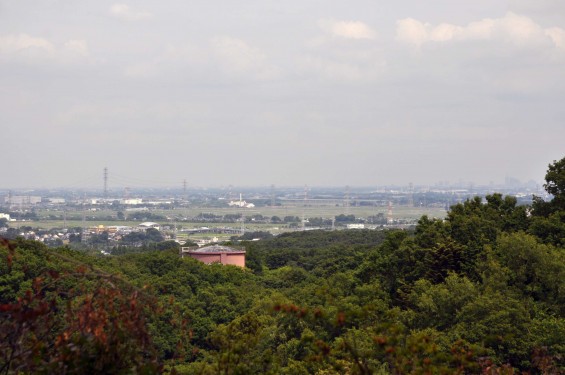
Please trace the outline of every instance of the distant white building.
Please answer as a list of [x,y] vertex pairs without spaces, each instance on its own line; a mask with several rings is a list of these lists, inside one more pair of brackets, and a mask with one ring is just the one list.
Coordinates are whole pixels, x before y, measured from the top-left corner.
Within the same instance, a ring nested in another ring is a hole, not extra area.
[[123,199],[121,202],[121,204],[128,205],[137,205],[142,204],[142,199],[140,198],[132,198],[130,199]]
[[354,224],[347,224],[347,229],[364,229],[365,227],[365,225],[360,223],[356,223]]
[[231,207],[232,206],[244,208],[252,208],[256,206],[252,203],[247,203],[246,201],[242,200],[242,194],[240,194],[239,201],[231,201],[227,204]]
[[144,222],[140,224],[139,223],[138,228],[141,229],[146,230],[150,228],[154,228],[155,229],[160,230],[160,224],[153,222]]
[[246,208],[252,208],[256,206],[252,203],[248,203],[245,201],[230,201],[228,204],[228,205],[233,207],[233,206],[237,207]]
[[9,214],[1,213],[0,214],[0,219],[7,219],[5,220],[10,221],[11,219],[10,220],[10,216]]

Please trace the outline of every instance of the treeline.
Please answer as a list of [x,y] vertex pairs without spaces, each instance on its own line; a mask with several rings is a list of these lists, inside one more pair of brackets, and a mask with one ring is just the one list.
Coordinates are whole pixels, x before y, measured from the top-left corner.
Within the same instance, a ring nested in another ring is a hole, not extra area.
[[173,244],[139,253],[100,257],[63,248],[51,249],[30,240],[4,241],[0,253],[0,371],[7,373],[55,372],[118,373],[129,372],[199,374],[431,374],[452,373],[515,374],[559,374],[565,372],[565,158],[550,165],[544,186],[554,197],[549,203],[535,198],[531,206],[518,205],[515,198],[492,193],[483,201],[477,197],[451,207],[445,221],[421,217],[415,231],[310,231],[291,233],[256,241],[243,242],[247,249],[247,269],[216,265],[207,266],[192,259],[181,259]]

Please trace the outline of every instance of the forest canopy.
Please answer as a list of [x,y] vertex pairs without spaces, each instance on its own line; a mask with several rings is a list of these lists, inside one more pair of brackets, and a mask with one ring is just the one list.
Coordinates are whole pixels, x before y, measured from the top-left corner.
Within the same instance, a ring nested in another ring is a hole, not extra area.
[[421,217],[414,232],[357,230],[295,232],[243,243],[247,250],[247,268],[204,264],[190,258],[181,259],[174,247],[156,248],[152,251],[103,257],[62,247],[51,249],[37,242],[20,239],[1,241],[0,255],[0,373],[83,373],[288,374],[522,373],[556,374],[565,372],[565,158],[549,164],[544,187],[553,196],[549,202],[535,197],[532,206],[520,206],[514,197],[497,194],[474,198],[451,207],[445,220]]

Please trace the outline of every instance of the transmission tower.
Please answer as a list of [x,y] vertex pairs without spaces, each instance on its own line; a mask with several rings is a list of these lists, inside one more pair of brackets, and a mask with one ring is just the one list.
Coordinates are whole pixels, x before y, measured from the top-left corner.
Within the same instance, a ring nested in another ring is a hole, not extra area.
[[185,178],[183,181],[183,193],[185,201],[188,201],[187,190],[187,182]]
[[308,187],[309,186],[305,185],[304,190],[304,201],[302,213],[302,231],[305,231],[305,222],[306,224],[305,212],[308,200]]
[[84,246],[88,240],[88,236],[86,222],[86,193],[84,193],[83,198],[82,204],[83,208],[82,217],[82,225],[81,242]]
[[350,199],[350,188],[348,184],[345,189],[346,190],[345,193],[344,205],[345,209],[345,215],[349,215]]
[[271,189],[270,193],[271,203],[271,207],[274,207],[276,202],[275,190],[275,186],[276,185],[272,184],[270,189]]
[[108,169],[106,166],[104,169],[104,199],[106,200],[108,196]]
[[393,208],[392,201],[389,201],[388,207],[387,220],[387,224],[393,224],[394,220],[393,219]]
[[241,210],[241,235],[244,235],[245,233],[245,213],[243,208],[243,204],[242,195],[240,192],[240,205],[239,203]]

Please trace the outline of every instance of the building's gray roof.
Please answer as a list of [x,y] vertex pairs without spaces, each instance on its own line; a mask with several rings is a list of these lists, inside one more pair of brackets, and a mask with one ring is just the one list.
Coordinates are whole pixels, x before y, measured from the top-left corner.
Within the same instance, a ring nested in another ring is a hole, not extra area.
[[220,245],[209,245],[211,246],[207,246],[200,248],[190,249],[189,252],[206,253],[229,252],[244,252],[246,251],[242,248],[236,248]]

